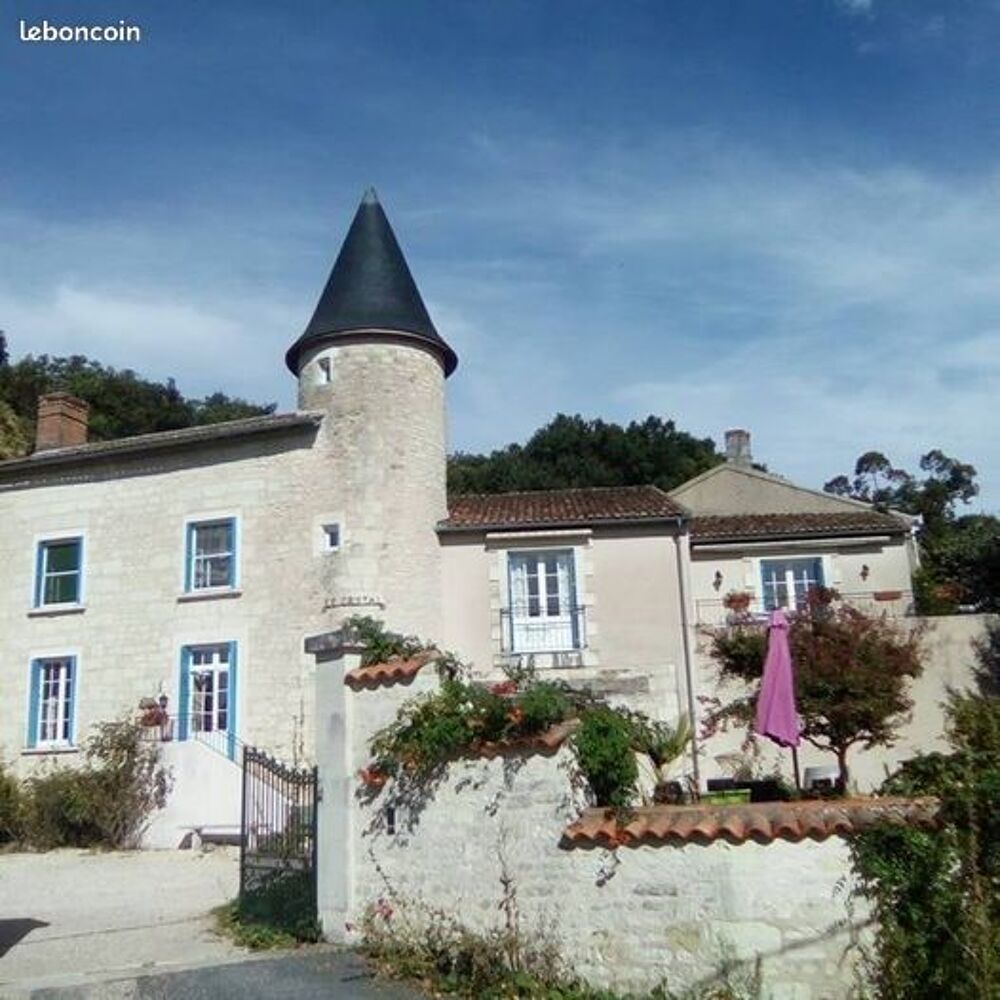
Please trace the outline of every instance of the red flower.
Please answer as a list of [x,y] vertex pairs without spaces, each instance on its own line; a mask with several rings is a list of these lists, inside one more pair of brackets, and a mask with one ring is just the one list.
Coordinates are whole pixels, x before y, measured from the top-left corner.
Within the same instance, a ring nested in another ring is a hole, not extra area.
[[489,690],[491,694],[499,696],[506,696],[516,694],[519,687],[515,681],[509,679],[504,681],[496,683],[490,686]]

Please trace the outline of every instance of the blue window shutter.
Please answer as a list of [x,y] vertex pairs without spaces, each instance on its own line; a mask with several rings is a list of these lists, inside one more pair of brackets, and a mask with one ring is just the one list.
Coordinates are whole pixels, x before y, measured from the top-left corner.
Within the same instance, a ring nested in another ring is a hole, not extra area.
[[238,675],[237,642],[228,643],[229,665],[228,694],[228,712],[227,727],[228,731],[227,746],[227,753],[230,759],[235,759],[236,751],[237,707],[238,685]]
[[188,720],[190,693],[190,662],[191,658],[190,647],[182,647],[180,662],[180,675],[178,689],[177,723],[178,731],[178,739],[182,741],[188,739]]
[[36,551],[35,572],[34,607],[40,607],[42,604],[43,590],[44,584],[43,577],[44,543],[38,543]]
[[76,744],[76,715],[78,700],[76,658],[71,656],[68,660],[68,678],[70,686],[69,724],[68,741],[71,746]]
[[[77,584],[77,602],[83,604],[85,600],[84,585],[84,539],[81,537],[78,541],[78,561]],[[74,661],[74,675],[75,673],[75,659]]]
[[232,554],[228,584],[230,586],[235,587],[237,583],[237,566],[238,554],[236,548],[237,541],[236,524],[235,518],[228,520],[227,524],[228,536],[228,544],[229,550]]
[[193,583],[192,574],[193,539],[195,528],[194,524],[187,524],[185,534],[184,577],[184,588],[185,592],[191,592]]
[[814,560],[814,577],[820,587],[825,586],[825,582],[823,572],[823,565],[821,557]]
[[39,660],[33,660],[30,665],[29,676],[29,687],[28,710],[26,733],[26,744],[28,748],[34,748],[37,744],[40,689],[41,665]]

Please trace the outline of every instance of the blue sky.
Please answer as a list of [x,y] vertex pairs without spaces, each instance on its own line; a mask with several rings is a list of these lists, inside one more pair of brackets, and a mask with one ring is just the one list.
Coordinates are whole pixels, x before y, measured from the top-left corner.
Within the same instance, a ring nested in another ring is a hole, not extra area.
[[[175,376],[184,393],[228,392],[292,407],[295,388],[281,358],[308,320],[364,187],[376,185],[438,328],[460,355],[449,388],[451,446],[476,451],[521,439],[560,410],[622,421],[656,412],[701,437],[742,425],[753,431],[755,458],[807,485],[818,486],[874,447],[909,468],[923,451],[938,447],[977,466],[984,493],[972,509],[1000,509],[1000,438],[991,427],[1000,389],[1000,4],[981,0],[791,0],[656,2],[502,2],[171,0],[4,0],[0,5],[0,321],[15,353],[80,353],[157,378]],[[140,45],[30,45],[17,40],[19,19],[32,23],[137,23],[145,34]]]

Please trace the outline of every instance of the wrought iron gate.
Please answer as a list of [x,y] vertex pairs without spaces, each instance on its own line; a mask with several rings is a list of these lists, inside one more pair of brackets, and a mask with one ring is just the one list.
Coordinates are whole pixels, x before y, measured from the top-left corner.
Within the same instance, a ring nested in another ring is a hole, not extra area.
[[243,754],[243,768],[240,872],[240,897],[242,901],[259,893],[277,892],[284,896],[301,894],[316,915],[316,875],[318,779],[317,768],[291,768],[257,748],[245,747]]

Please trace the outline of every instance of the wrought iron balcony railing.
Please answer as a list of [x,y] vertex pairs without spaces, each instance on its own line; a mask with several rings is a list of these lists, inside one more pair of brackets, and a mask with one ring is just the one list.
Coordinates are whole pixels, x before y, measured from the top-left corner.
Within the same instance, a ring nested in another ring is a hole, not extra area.
[[537,606],[533,608],[517,606],[501,609],[501,648],[503,653],[552,653],[582,650],[586,645],[586,610],[584,606],[568,605],[560,608],[558,614],[541,616],[538,612],[544,608]]
[[[913,594],[910,590],[844,592],[837,590],[839,600],[868,613],[885,615],[890,618],[912,616],[915,612]],[[749,617],[765,620],[769,612],[760,596],[753,596],[745,608],[734,607],[723,598],[695,599],[695,614],[696,624],[704,626],[721,626],[734,623]]]

